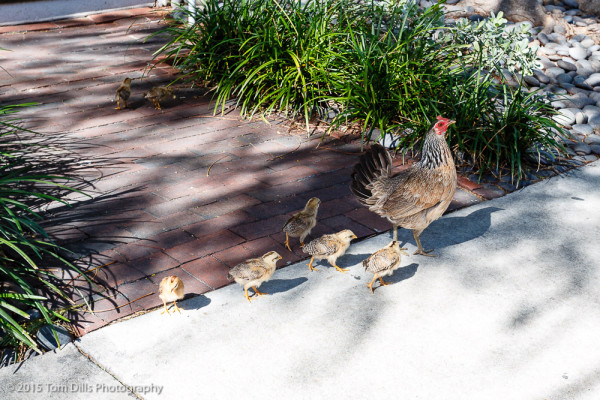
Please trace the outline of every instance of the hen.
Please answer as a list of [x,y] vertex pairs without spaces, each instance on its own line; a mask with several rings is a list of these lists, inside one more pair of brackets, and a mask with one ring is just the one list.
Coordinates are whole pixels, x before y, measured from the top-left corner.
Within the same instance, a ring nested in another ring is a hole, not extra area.
[[368,271],[374,274],[372,281],[367,286],[374,294],[372,286],[376,279],[379,279],[381,287],[390,284],[383,281],[382,276],[391,276],[394,270],[400,267],[401,261],[401,255],[404,255],[408,256],[408,253],[404,252],[405,248],[400,248],[398,241],[392,241],[385,247],[375,252],[367,259],[363,261],[363,265],[366,271]]
[[457,177],[455,165],[445,137],[448,127],[456,121],[438,116],[437,121],[425,136],[421,160],[402,172],[392,176],[392,160],[387,150],[375,143],[361,158],[359,163],[353,168],[351,189],[360,203],[379,215],[388,219],[393,225],[393,240],[397,240],[397,227],[400,226],[412,230],[418,249],[414,254],[434,256],[430,250],[424,250],[419,237],[429,224],[440,217],[450,205],[457,186]]
[[316,224],[316,218],[319,206],[321,202],[319,198],[313,197],[308,201],[303,210],[293,215],[286,223],[283,227],[282,231],[286,233],[286,240],[285,245],[288,250],[291,251],[289,243],[289,237],[299,237],[300,244],[304,247],[304,240]]
[[253,287],[255,294],[261,296],[266,293],[261,292],[257,289],[262,283],[270,279],[276,268],[276,262],[282,258],[277,252],[271,251],[259,258],[249,259],[237,265],[230,270],[227,277],[234,280],[239,284],[243,285],[246,299],[250,302],[250,298],[248,294],[248,289]]
[[303,247],[303,252],[312,255],[311,259],[308,265],[311,271],[317,270],[312,265],[315,259],[320,260],[325,259],[340,272],[344,272],[348,271],[336,265],[337,258],[343,255],[349,247],[352,239],[356,239],[358,237],[350,230],[344,230],[337,233],[324,235],[318,238],[313,240]]
[[166,304],[168,302],[174,301],[174,309],[180,313],[180,309],[177,305],[176,300],[184,298],[184,286],[183,282],[179,277],[175,276],[167,276],[161,280],[159,287],[159,297],[163,302],[164,310],[161,314],[165,313],[169,314]]

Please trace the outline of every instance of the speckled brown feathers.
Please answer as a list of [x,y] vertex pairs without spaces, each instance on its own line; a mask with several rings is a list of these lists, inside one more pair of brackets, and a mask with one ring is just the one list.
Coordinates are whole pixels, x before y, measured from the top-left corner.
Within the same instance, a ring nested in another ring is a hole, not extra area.
[[392,161],[388,151],[378,144],[372,145],[353,170],[351,189],[359,201],[377,214],[390,220],[394,226],[394,240],[397,240],[397,225],[412,230],[419,249],[415,254],[427,255],[427,251],[423,250],[419,238],[422,231],[432,222],[441,216],[449,206],[455,192],[457,184],[456,170],[450,150],[445,139],[445,133],[448,126],[454,122],[438,116],[438,121],[427,134],[424,142],[421,160],[399,174],[392,176]]
[[346,272],[346,270],[336,265],[337,258],[344,254],[350,245],[351,240],[356,238],[356,236],[351,230],[344,230],[337,233],[324,235],[310,242],[303,247],[303,252],[312,255],[311,259],[309,263],[309,270],[317,270],[312,265],[315,259],[325,259],[340,272]]
[[184,283],[179,277],[175,276],[167,276],[160,281],[159,288],[159,297],[162,301],[165,309],[163,312],[169,314],[166,304],[168,302],[174,302],[174,309],[180,313],[180,309],[177,305],[176,301],[184,298]]
[[150,101],[154,105],[155,109],[161,109],[160,102],[164,101],[171,98],[175,100],[176,96],[173,93],[172,89],[162,86],[158,86],[160,87],[155,87],[146,93],[144,97]]
[[318,209],[321,202],[319,198],[313,197],[308,201],[303,210],[295,214],[287,221],[282,230],[286,235],[286,239],[285,246],[291,251],[289,243],[289,237],[299,237],[299,240],[302,246],[304,246],[304,240],[316,224],[316,221]]
[[374,274],[373,280],[367,285],[373,294],[372,285],[376,279],[379,279],[382,286],[387,285],[382,278],[383,276],[392,275],[394,270],[400,267],[401,261],[401,255],[409,255],[402,250],[406,250],[404,248],[400,248],[398,241],[392,241],[385,247],[375,252],[367,259],[362,261],[365,270]]
[[228,279],[232,279],[244,287],[245,296],[248,301],[251,301],[247,289],[252,288],[257,295],[261,296],[267,293],[258,292],[258,287],[264,282],[270,279],[276,268],[276,262],[282,258],[277,252],[271,251],[259,258],[249,259],[237,265],[230,270],[228,274]]
[[[126,108],[128,107],[127,100],[129,99],[131,92],[131,79],[127,77],[122,83],[116,91],[115,99],[117,103],[116,109]],[[123,103],[123,107],[121,107],[121,103]]]

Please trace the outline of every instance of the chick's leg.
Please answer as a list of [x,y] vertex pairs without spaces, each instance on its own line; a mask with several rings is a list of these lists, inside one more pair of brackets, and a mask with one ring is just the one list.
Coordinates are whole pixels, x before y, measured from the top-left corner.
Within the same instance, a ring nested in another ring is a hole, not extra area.
[[317,269],[312,266],[314,259],[314,257],[311,257],[311,259],[308,265],[310,270],[312,271],[316,271]]
[[260,296],[268,294],[269,293],[262,292],[261,293],[255,285],[254,287],[252,287],[255,293],[255,294]]
[[177,306],[176,299],[174,302],[174,310],[178,311],[180,313],[182,312],[179,310],[183,310],[181,309]]
[[292,251],[289,244],[289,236],[287,232],[286,233],[286,237],[285,246],[290,252]]
[[348,271],[348,269],[345,269],[338,266],[334,263],[332,264],[336,269],[338,271],[344,273]]
[[166,303],[163,299],[164,310],[165,311],[161,312],[161,315],[165,313],[166,312],[169,316],[170,314],[166,305]]
[[376,279],[376,277],[374,276],[372,281],[369,283],[365,285],[371,290],[372,294],[374,294],[373,288],[372,286]]
[[389,285],[392,284],[384,281],[383,281],[382,277],[379,277],[380,285],[383,286]]
[[419,236],[420,235],[422,231],[417,231],[413,230],[413,235],[417,244],[418,248],[414,253],[414,255],[420,255],[432,257],[435,257],[435,254],[430,254],[433,250],[434,249],[428,250],[424,250],[421,243]]
[[251,302],[251,300],[248,293],[248,289],[246,288],[244,288],[245,294],[246,299],[250,302]]

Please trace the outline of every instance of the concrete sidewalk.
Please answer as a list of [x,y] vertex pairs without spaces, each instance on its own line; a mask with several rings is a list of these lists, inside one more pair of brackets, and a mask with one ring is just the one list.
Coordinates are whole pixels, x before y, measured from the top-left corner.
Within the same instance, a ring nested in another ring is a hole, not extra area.
[[[374,296],[365,286],[371,279],[359,262],[391,240],[389,232],[355,244],[338,264],[351,269],[346,275],[320,263],[318,272],[310,272],[304,262],[277,271],[272,280],[260,287],[270,294],[248,304],[239,285],[232,285],[182,302],[183,314],[168,316],[153,312],[94,331],[60,351],[0,370],[0,397],[4,399],[41,398],[126,398],[133,393],[147,399],[250,398],[379,399],[600,399],[600,294],[597,287],[600,282],[600,161],[570,173],[545,181],[506,196],[457,211],[433,223],[421,236],[425,247],[435,247],[437,258],[407,256],[391,280],[395,284],[375,290]],[[410,231],[398,231],[411,253],[415,248]]]

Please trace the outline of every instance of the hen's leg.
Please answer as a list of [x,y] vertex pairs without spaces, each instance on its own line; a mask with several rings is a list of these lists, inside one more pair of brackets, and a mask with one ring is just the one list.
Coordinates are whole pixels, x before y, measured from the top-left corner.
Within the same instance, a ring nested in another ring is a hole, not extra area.
[[414,253],[416,255],[420,255],[432,257],[435,257],[435,254],[430,254],[433,250],[434,249],[428,250],[424,250],[421,243],[419,236],[421,234],[422,230],[421,231],[417,231],[413,230],[413,235],[417,244],[418,248]]
[[393,224],[393,240],[396,241],[397,241],[397,224]]

